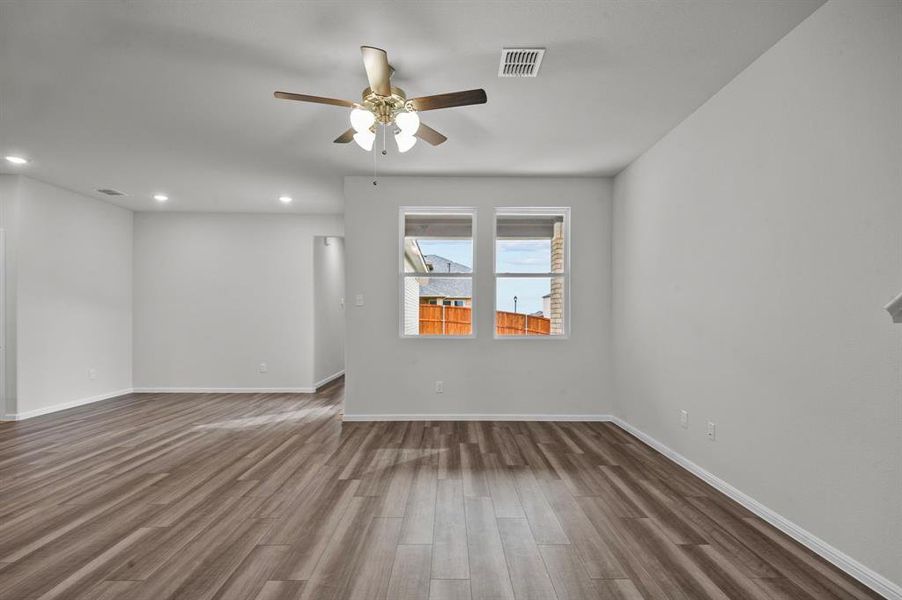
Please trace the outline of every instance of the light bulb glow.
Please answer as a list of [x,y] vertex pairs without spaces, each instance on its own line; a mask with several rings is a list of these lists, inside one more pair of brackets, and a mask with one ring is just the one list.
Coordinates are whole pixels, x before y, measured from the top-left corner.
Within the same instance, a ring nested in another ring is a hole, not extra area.
[[414,136],[420,125],[420,120],[418,114],[415,112],[400,112],[395,117],[395,123],[401,130],[405,134],[409,136]]
[[292,202],[292,197],[285,195],[279,197],[280,202],[284,204],[288,204]]
[[360,147],[366,151],[371,151],[376,137],[375,133],[372,132],[367,129],[366,130],[360,131],[354,134],[353,139]]
[[28,163],[28,160],[22,157],[18,156],[8,155],[10,156],[5,156],[5,160],[11,163],[17,165],[24,165]]
[[359,108],[354,108],[350,114],[350,121],[354,130],[359,133],[369,130],[375,121],[375,116],[371,111]]
[[417,138],[412,135],[408,135],[402,131],[402,132],[395,135],[395,139],[398,147],[399,152],[403,153],[406,152],[414,146],[417,140]]
[[152,197],[157,201],[160,202],[164,202],[168,200],[168,196],[164,194],[156,194]]

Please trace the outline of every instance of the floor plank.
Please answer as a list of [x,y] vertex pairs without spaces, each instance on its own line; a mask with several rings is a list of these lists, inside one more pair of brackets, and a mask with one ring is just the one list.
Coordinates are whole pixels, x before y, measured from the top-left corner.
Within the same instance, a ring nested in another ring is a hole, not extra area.
[[431,455],[419,459],[403,522],[401,544],[432,544],[433,540],[435,517],[437,485],[437,476],[436,465],[432,464]]
[[263,586],[259,592],[254,598],[254,600],[295,600],[300,597],[305,585],[304,581],[290,581],[268,580]]
[[555,600],[557,596],[526,519],[508,518],[498,519],[499,530],[515,597],[519,600]]
[[432,549],[429,545],[403,545],[398,545],[392,570],[387,596],[391,600],[420,600],[428,597],[430,584],[430,573]]
[[470,564],[471,593],[473,600],[514,600],[513,591],[495,515],[492,499],[485,497],[469,497],[465,499],[468,549]]
[[611,423],[423,422],[341,423],[343,383],[338,380],[314,394],[134,394],[20,422],[0,423],[0,592],[2,600],[349,600],[477,600],[482,599],[605,600],[869,600],[878,596]]
[[540,547],[540,551],[553,584],[558,600],[597,600],[599,596],[597,589],[583,567],[572,545],[545,545]]
[[470,585],[469,580],[449,580],[435,579],[431,581],[430,589],[429,600],[471,600]]
[[470,577],[467,530],[462,483],[460,479],[445,479],[438,482],[437,491],[432,566],[432,579],[466,579]]

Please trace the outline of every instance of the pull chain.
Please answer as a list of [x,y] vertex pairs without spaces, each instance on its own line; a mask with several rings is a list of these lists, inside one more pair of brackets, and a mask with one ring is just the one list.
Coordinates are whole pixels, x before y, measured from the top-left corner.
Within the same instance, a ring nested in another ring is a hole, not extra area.
[[373,180],[372,182],[375,187],[377,184],[377,175],[376,156],[375,152],[371,152],[373,160]]

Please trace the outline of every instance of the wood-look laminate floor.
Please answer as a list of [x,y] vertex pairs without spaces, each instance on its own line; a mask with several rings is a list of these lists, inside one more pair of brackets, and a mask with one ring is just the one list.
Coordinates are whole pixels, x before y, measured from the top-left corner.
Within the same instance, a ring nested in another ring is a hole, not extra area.
[[425,422],[342,423],[339,418],[342,389],[340,382],[316,394],[198,395],[181,394],[135,395],[16,423],[0,423],[0,599],[130,600],[531,599],[857,599],[878,597],[615,426],[605,423]]

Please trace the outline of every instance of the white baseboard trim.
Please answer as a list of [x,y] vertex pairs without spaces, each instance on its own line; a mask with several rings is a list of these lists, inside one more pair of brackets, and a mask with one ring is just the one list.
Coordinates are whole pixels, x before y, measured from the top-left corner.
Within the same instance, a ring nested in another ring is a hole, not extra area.
[[127,388],[80,399],[23,412],[4,414],[0,417],[0,421],[14,421],[23,420],[72,408],[114,398],[133,393],[132,388]]
[[890,600],[902,600],[902,586],[896,584],[779,514],[653,438],[617,417],[611,420],[618,426],[732,499],[753,513],[866,586]]
[[273,388],[224,388],[202,387],[143,387],[134,389],[134,393],[221,393],[223,394],[242,393],[246,394],[251,393],[315,393],[316,389],[311,387]]
[[317,389],[342,376],[345,374],[345,370],[343,369],[331,375],[324,378],[316,383],[314,387]]
[[494,414],[477,413],[463,414],[458,413],[434,414],[425,413],[419,414],[403,413],[405,414],[344,414],[343,421],[371,422],[382,421],[549,421],[598,422],[614,420],[611,415],[595,414],[578,415],[568,414]]

